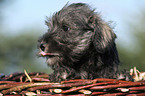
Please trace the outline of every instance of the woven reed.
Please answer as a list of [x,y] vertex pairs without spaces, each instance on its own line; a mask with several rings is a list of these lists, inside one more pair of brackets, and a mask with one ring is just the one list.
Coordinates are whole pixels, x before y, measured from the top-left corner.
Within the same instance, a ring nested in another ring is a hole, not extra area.
[[131,95],[140,96],[145,96],[145,81],[134,82],[112,79],[101,78],[97,78],[93,80],[85,79],[78,79],[65,81],[57,82],[50,82],[48,79],[48,74],[44,73],[29,73],[29,74],[17,72],[18,73],[13,73],[9,75],[0,74],[0,96],[4,95],[11,96],[20,96],[29,95],[48,96],[90,96],[113,96],[122,95],[133,96]]

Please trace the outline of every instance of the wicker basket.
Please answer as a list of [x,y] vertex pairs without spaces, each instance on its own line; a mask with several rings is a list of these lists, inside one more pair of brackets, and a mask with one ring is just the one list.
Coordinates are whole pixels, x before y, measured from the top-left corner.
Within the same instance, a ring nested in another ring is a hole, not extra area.
[[131,95],[140,96],[145,96],[145,81],[134,82],[112,79],[101,78],[97,78],[93,80],[85,79],[78,79],[74,80],[64,81],[57,83],[55,83],[49,82],[48,78],[48,74],[44,73],[31,73],[27,74],[25,71],[25,73],[21,73],[17,72],[9,75],[0,74],[0,96],[6,95],[9,96],[24,96],[29,95],[48,96],[97,96],[118,96],[122,95],[133,96]]

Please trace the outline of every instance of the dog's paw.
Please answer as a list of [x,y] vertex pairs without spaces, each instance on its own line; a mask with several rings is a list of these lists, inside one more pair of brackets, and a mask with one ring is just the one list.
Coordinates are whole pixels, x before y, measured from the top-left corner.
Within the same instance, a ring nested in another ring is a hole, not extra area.
[[129,71],[123,70],[119,72],[118,72],[116,76],[117,76],[116,79],[120,80],[133,81],[134,81],[134,80],[130,74],[129,75]]

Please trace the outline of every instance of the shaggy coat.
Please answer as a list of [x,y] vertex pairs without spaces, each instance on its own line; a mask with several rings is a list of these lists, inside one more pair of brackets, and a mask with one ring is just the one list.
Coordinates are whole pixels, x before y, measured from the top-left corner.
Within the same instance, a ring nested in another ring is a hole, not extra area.
[[46,61],[47,63],[54,71],[53,73],[49,75],[49,79],[52,81],[59,81],[73,79],[84,79],[105,78],[118,78],[118,75],[116,75],[118,72],[118,68],[119,62],[118,53],[116,48],[115,41],[116,36],[115,34],[110,27],[105,21],[101,19],[98,13],[94,12],[94,9],[92,9],[87,5],[83,3],[75,3],[73,4],[64,6],[61,10],[57,12],[50,18],[46,21],[46,23],[48,27],[49,28],[47,33],[42,36],[39,40],[39,42],[38,46],[40,50],[40,55],[46,57]]

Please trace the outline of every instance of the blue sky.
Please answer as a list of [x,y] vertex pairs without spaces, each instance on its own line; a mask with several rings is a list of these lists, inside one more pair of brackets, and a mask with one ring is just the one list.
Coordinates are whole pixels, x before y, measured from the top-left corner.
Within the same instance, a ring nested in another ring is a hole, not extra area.
[[140,9],[143,8],[145,8],[145,0],[139,0],[141,1],[136,0],[14,0],[14,2],[10,4],[3,10],[4,16],[4,23],[3,21],[4,26],[8,26],[5,28],[4,27],[4,32],[8,32],[11,34],[18,33],[22,30],[32,27],[37,29],[37,28],[41,29],[45,32],[47,31],[47,27],[46,27],[44,22],[46,18],[46,16],[50,16],[53,15],[54,12],[58,11],[69,1],[69,3],[75,3],[80,2],[87,3],[94,8],[96,8],[96,11],[101,13],[102,17],[105,21],[113,21],[113,24],[111,25],[115,25],[115,29],[114,30],[116,33],[119,39],[123,40],[127,39],[130,35],[130,34],[128,31],[126,24],[126,22],[133,20],[133,14],[137,14],[140,13]]

